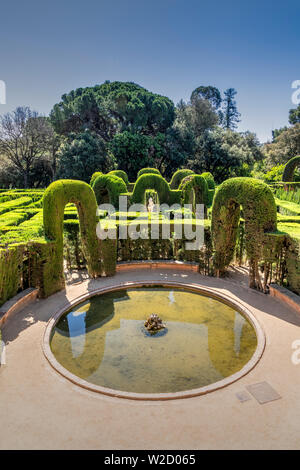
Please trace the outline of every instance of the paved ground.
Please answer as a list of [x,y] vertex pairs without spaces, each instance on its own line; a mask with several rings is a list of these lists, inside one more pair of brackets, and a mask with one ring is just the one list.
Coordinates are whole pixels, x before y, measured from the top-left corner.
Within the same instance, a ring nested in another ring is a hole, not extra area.
[[[93,280],[69,285],[66,291],[56,294],[45,300],[38,300],[8,321],[3,330],[3,337],[6,343],[6,364],[0,368],[0,420],[1,424],[0,449],[201,449],[300,449],[300,366],[292,363],[292,342],[300,338],[300,317],[279,301],[263,294],[250,290],[236,280],[222,280],[201,276],[195,273],[158,271],[118,273],[114,278]],[[165,402],[142,402],[113,398],[87,391],[73,384],[53,370],[43,355],[41,343],[47,321],[53,313],[77,296],[101,286],[137,279],[141,280],[164,279],[186,282],[196,282],[202,285],[218,288],[223,292],[228,292],[252,307],[266,333],[267,345],[261,360],[252,371],[234,384],[204,396]],[[247,386],[266,380],[283,398],[261,405],[254,399],[241,403],[235,395]]]

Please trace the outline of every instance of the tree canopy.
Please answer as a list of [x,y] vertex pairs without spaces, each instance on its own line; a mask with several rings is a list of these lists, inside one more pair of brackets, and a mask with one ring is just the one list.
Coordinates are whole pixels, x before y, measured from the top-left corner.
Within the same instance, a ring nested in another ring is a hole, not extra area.
[[168,98],[151,92],[132,82],[107,82],[103,84],[85,88],[79,88],[63,95],[61,101],[54,106],[50,114],[51,122],[58,133],[66,135],[72,132],[81,132],[87,129],[95,132],[106,141],[110,141],[115,134],[126,131],[135,133],[136,132],[147,135],[155,135],[159,132],[163,132],[172,125],[175,115],[174,103]]

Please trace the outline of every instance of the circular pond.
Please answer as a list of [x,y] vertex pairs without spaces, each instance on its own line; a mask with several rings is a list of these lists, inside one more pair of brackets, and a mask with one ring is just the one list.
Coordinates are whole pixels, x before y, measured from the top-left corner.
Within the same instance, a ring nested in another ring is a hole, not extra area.
[[[185,396],[202,393],[219,387],[210,384],[224,386],[232,376],[232,382],[251,369],[262,353],[263,347],[258,348],[257,336],[258,326],[255,319],[241,308],[228,301],[224,302],[202,291],[179,288],[174,286],[143,285],[141,286],[115,289],[91,297],[75,305],[66,312],[58,315],[48,326],[48,358],[54,367],[72,380],[91,389],[114,395],[136,398],[141,397],[155,399],[155,395],[161,398],[176,398],[179,392]],[[145,321],[151,314],[158,314],[165,327],[153,334],[145,329]],[[195,392],[188,395],[186,391]]]

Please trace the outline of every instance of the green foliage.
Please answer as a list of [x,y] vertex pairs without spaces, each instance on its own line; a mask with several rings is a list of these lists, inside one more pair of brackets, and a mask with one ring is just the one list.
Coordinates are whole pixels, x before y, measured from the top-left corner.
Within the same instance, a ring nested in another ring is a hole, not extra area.
[[77,179],[89,182],[91,177],[97,167],[100,171],[108,171],[112,166],[112,162],[106,151],[106,146],[103,140],[87,131],[77,134],[70,134],[67,141],[61,149],[58,155],[59,157],[58,178]]
[[263,176],[264,181],[268,183],[282,181],[283,174],[285,165],[283,163],[282,165],[278,165],[273,167],[266,173]]
[[158,132],[164,132],[174,122],[174,105],[170,99],[150,92],[144,88],[132,82],[108,82],[92,87],[78,89],[62,96],[61,102],[55,105],[50,114],[51,121],[58,133],[66,135],[72,132],[80,133],[88,129],[95,132],[107,142],[117,133],[128,131],[135,133],[141,131],[149,135],[154,135]]
[[294,178],[294,174],[295,170],[299,165],[300,167],[300,155],[299,155],[290,159],[285,166],[282,178],[282,181],[291,182],[292,182]]
[[181,201],[182,205],[187,204],[192,204],[193,212],[196,213],[196,204],[204,204],[204,216],[207,217],[207,206],[209,205],[209,201],[208,186],[206,180],[203,176],[197,175],[189,175],[184,178],[181,183],[179,187],[182,193],[181,196]]
[[279,211],[281,214],[290,215],[296,215],[294,216],[300,215],[300,205],[296,203],[287,201],[288,200],[282,200],[276,199],[276,203],[279,209]]
[[298,188],[296,187],[292,187],[288,188],[280,186],[279,187],[275,187],[274,192],[275,196],[279,199],[285,201],[287,201],[300,205],[300,182]]
[[131,198],[131,203],[139,203],[143,204],[145,200],[145,191],[150,189],[154,190],[158,193],[158,197],[161,204],[165,203],[171,205],[175,203],[180,203],[180,199],[181,191],[171,190],[166,180],[162,176],[155,174],[150,173],[146,174],[142,174],[137,180],[135,184],[133,192]]
[[250,262],[251,274],[250,285],[253,287],[261,281],[258,273],[258,262],[262,255],[265,238],[265,233],[276,230],[276,205],[271,189],[263,182],[250,178],[232,178],[222,183],[219,187],[214,198],[212,213],[212,230],[215,253],[214,261],[217,272],[222,272],[229,265],[233,258],[235,247],[240,216],[240,206],[242,206],[245,223],[245,248]]
[[98,176],[103,175],[103,173],[99,171],[97,171],[93,173],[89,184],[92,186]]
[[208,187],[209,190],[214,190],[215,188],[215,183],[213,175],[209,172],[205,172],[200,175],[206,180]]
[[237,126],[240,121],[239,116],[240,118],[240,114],[237,110],[237,107],[235,99],[235,95],[238,94],[234,88],[228,88],[224,93],[225,97],[223,101],[222,122],[224,128],[234,130]]
[[85,182],[73,180],[58,180],[50,185],[45,192],[43,200],[43,212],[45,236],[49,240],[55,241],[55,252],[51,261],[51,272],[48,281],[47,293],[54,292],[64,287],[63,264],[63,235],[64,209],[67,203],[74,203],[77,208],[79,217],[81,237],[85,257],[87,261],[89,274],[94,277],[101,273],[101,269],[99,257],[99,249],[98,240],[96,234],[96,213],[97,205],[94,193],[89,185]]
[[[116,176],[120,178],[125,182],[126,186],[128,186],[129,180],[128,182],[128,177],[125,171],[121,170],[113,170],[108,173],[110,174]],[[91,181],[90,184],[92,184]]]
[[110,203],[117,209],[119,205],[119,197],[121,193],[126,193],[127,189],[126,185],[122,178],[111,174],[107,174],[105,175],[101,174],[97,176],[92,185],[96,198],[98,205],[106,203]]
[[150,150],[153,146],[153,137],[146,135],[125,131],[122,133],[116,134],[110,144],[111,150],[115,158],[118,163],[118,167],[128,174],[129,180],[134,181],[136,178],[137,173],[140,168],[145,166],[150,163],[154,163],[153,158],[149,158]]
[[270,168],[276,165],[280,165],[287,162],[292,158],[300,154],[300,123],[296,123],[294,126],[290,127],[283,131],[275,138],[273,143],[266,144],[263,149],[266,159],[266,165]]
[[195,101],[196,98],[200,98],[203,99],[208,100],[215,109],[217,109],[221,106],[222,100],[220,91],[215,87],[211,86],[200,86],[193,90],[193,91],[190,98],[191,102]]
[[188,169],[178,169],[172,176],[172,178],[170,182],[170,188],[173,189],[178,189],[182,180],[187,176],[192,174],[194,173],[192,170]]
[[197,145],[195,155],[193,159],[189,160],[189,165],[195,173],[209,172],[213,174],[215,180],[219,183],[231,176],[237,176],[244,164],[252,166],[256,161],[262,159],[263,155],[259,147],[259,143],[255,135],[249,132],[244,133],[240,133],[229,130],[224,130],[219,127],[211,131],[203,133],[197,140]]
[[32,198],[28,196],[23,196],[25,197],[21,197],[15,200],[10,200],[1,204],[0,207],[0,215],[12,210],[18,207],[23,207],[29,205],[31,202],[32,204]]
[[150,173],[152,174],[156,174],[161,175],[159,170],[155,168],[150,168],[146,167],[148,168],[142,168],[142,169],[138,171],[137,177],[138,179],[141,175]]
[[297,108],[290,109],[289,114],[289,123],[293,125],[297,123],[300,123],[300,106],[299,104]]

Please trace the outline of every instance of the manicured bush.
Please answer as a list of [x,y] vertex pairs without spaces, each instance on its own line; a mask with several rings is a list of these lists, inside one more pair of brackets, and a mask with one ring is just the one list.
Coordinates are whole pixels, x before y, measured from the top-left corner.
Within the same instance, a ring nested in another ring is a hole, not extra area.
[[90,181],[90,185],[92,186],[98,176],[103,175],[103,173],[99,171],[95,171],[97,172],[94,172],[92,176]]
[[213,175],[209,172],[205,172],[200,175],[205,178],[208,186],[209,191],[210,190],[214,190],[215,188],[215,183]]
[[179,169],[174,173],[170,182],[170,188],[174,190],[179,188],[180,184],[185,177],[195,173],[192,170],[188,169]]
[[25,196],[13,200],[9,200],[0,204],[0,215],[10,211],[18,207],[22,207],[27,206],[31,203],[32,203],[32,198],[27,196]]
[[181,200],[182,204],[192,204],[193,212],[196,212],[196,204],[204,204],[205,208],[204,207],[205,218],[207,213],[207,208],[209,201],[208,186],[206,180],[203,176],[193,174],[185,177],[182,181],[179,187],[181,191]]
[[283,175],[282,177],[282,181],[287,182],[292,182],[294,178],[294,174],[295,170],[300,164],[300,155],[299,155],[290,159],[287,163],[284,169]]
[[161,175],[160,171],[158,169],[154,168],[144,168],[140,170],[139,169],[137,176],[137,180],[141,175],[146,174],[150,174],[148,173],[154,174]]
[[99,257],[99,243],[96,233],[96,213],[97,205],[95,195],[90,186],[85,182],[74,180],[58,180],[50,185],[46,190],[43,199],[43,215],[45,235],[48,240],[55,241],[55,252],[51,264],[51,272],[48,280],[49,286],[47,292],[51,291],[54,292],[64,287],[63,264],[63,234],[64,212],[65,205],[69,203],[74,203],[77,208],[79,217],[81,238],[85,257],[87,261],[88,271],[91,276],[95,277],[101,273],[101,265]]
[[133,192],[131,198],[131,203],[138,203],[145,204],[145,191],[150,189],[154,190],[158,193],[158,197],[161,204],[165,203],[168,204],[172,204],[178,201],[178,194],[172,194],[176,191],[171,191],[169,186],[167,182],[161,175],[148,173],[149,174],[142,174],[137,180],[135,184]]
[[127,188],[125,183],[122,178],[109,174],[104,175],[102,174],[95,179],[92,185],[92,188],[94,191],[98,205],[106,203],[112,204],[117,210],[119,205],[119,198],[120,194],[127,192]]
[[250,286],[262,288],[258,268],[258,263],[263,255],[263,248],[265,240],[265,233],[275,231],[277,223],[275,200],[271,190],[266,184],[256,179],[239,177],[226,180],[219,187],[214,198],[212,213],[212,230],[215,253],[214,262],[217,273],[223,272],[233,259],[236,242],[240,216],[240,206],[242,206],[245,223],[245,248],[250,264]]
[[120,178],[125,182],[126,186],[128,186],[129,180],[128,182],[128,177],[125,171],[121,170],[113,170],[108,173],[108,174],[116,176]]

